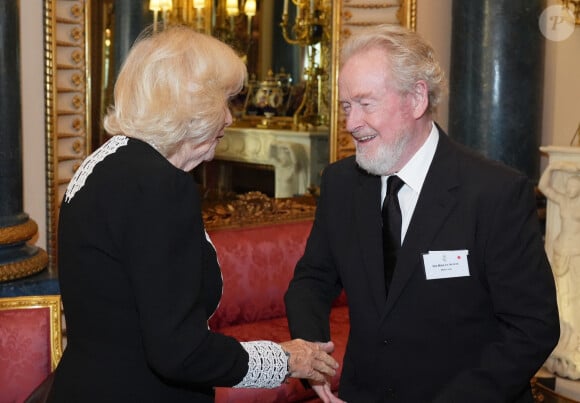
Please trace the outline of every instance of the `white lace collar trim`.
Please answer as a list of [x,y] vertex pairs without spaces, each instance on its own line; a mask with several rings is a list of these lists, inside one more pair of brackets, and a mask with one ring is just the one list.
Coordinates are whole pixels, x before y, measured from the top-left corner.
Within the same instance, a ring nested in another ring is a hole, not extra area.
[[75,195],[85,184],[86,180],[93,170],[96,165],[102,161],[108,156],[116,152],[118,148],[127,145],[129,137],[118,135],[111,138],[94,152],[86,158],[83,161],[71,180],[67,188],[64,201],[69,204]]

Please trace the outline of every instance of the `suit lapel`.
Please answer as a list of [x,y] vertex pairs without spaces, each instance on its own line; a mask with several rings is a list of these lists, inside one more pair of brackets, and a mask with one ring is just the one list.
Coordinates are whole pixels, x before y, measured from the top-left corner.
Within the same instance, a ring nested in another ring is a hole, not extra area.
[[377,312],[381,312],[384,308],[385,302],[385,290],[382,245],[382,222],[380,206],[380,198],[381,184],[380,177],[366,174],[361,171],[359,186],[354,196],[356,229],[362,253],[362,258],[361,267],[364,275],[369,284],[370,289],[377,308]]
[[457,168],[457,161],[452,150],[452,145],[444,132],[440,130],[439,142],[435,154],[424,183],[400,252],[388,296],[385,315],[392,309],[407,283],[413,274],[413,270],[422,267],[422,257],[422,253],[428,252],[431,242],[456,204],[456,198],[451,189],[458,187]]

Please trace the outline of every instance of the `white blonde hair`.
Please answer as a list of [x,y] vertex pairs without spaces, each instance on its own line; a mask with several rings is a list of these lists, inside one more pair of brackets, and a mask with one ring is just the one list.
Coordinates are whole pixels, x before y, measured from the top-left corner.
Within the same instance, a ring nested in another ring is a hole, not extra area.
[[143,140],[153,145],[166,157],[172,154],[185,139],[192,138],[202,143],[222,128],[225,122],[228,98],[241,90],[247,75],[246,66],[232,48],[217,39],[184,26],[175,26],[154,34],[147,30],[138,38],[123,64],[114,88],[114,105],[110,107],[104,120],[104,127],[109,135],[121,134]]
[[362,52],[372,49],[382,50],[387,58],[390,69],[397,89],[402,93],[412,93],[417,81],[422,80],[427,83],[429,101],[428,112],[433,113],[447,89],[447,85],[445,75],[435,57],[435,53],[431,46],[418,34],[402,26],[391,24],[380,24],[363,29],[347,39],[341,49],[340,62],[341,67],[351,58]]

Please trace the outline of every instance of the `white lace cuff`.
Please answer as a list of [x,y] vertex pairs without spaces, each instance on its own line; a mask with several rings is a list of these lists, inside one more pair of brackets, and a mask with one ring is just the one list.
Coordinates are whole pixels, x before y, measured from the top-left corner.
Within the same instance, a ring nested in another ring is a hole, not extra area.
[[288,373],[288,358],[279,344],[268,341],[253,341],[249,342],[240,342],[249,355],[249,365],[248,372],[242,381],[238,384],[233,388],[275,388],[281,385],[284,381]]

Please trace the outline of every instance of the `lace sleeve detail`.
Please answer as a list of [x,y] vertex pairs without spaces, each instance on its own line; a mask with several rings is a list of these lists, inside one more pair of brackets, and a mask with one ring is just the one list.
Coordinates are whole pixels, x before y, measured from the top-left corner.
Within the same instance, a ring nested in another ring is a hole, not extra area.
[[284,381],[288,373],[288,358],[278,343],[267,341],[253,341],[251,342],[241,342],[242,346],[249,353],[249,365],[248,372],[242,381],[233,387],[237,388],[274,388],[280,386]]

